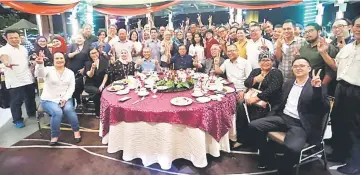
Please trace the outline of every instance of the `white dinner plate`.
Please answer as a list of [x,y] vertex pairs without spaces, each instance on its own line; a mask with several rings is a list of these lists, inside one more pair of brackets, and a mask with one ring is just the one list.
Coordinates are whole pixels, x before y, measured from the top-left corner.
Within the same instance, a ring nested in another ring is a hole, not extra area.
[[116,92],[117,95],[124,95],[129,93],[129,89],[127,88]]
[[206,97],[198,97],[196,100],[201,103],[206,103],[212,100],[210,99],[212,98]]
[[224,86],[223,89],[223,91],[224,89],[226,93],[231,93],[235,92],[235,89],[228,86]]
[[138,94],[140,96],[146,96],[150,93],[147,91],[139,91]]
[[177,97],[172,99],[171,98],[171,102],[170,100],[171,104],[172,104],[176,106],[186,106],[192,104],[193,100],[187,97]]
[[114,85],[116,86],[111,86],[106,89],[111,92],[116,92],[125,88],[124,87],[123,85]]
[[194,97],[200,97],[204,95],[203,93],[199,91],[200,92],[193,92],[191,95]]

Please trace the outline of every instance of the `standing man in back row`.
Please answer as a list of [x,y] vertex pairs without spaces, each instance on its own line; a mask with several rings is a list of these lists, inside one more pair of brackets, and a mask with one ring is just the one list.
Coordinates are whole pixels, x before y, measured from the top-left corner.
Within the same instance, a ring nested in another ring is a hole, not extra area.
[[20,35],[19,31],[13,30],[8,30],[4,33],[7,40],[7,44],[0,49],[0,58],[2,63],[6,66],[4,74],[5,74],[5,78],[6,88],[9,89],[11,99],[10,106],[11,111],[13,119],[13,122],[17,128],[21,128],[25,127],[23,120],[21,107],[24,100],[27,113],[29,117],[35,117],[36,111],[35,95],[35,91],[34,78],[30,70],[29,66],[28,57],[28,53],[25,47],[20,44]]

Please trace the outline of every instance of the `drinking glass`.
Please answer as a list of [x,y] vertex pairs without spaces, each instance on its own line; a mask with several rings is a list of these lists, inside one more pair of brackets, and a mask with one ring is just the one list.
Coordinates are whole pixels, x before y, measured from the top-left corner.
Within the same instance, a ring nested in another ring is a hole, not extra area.
[[157,98],[156,91],[157,93],[157,87],[155,83],[152,87],[151,85],[151,90],[153,93],[152,99],[153,98]]

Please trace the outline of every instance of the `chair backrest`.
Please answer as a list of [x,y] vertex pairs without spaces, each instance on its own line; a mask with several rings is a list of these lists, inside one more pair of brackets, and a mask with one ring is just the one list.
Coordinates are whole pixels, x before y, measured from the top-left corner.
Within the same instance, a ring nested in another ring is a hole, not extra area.
[[332,111],[334,100],[335,99],[330,97],[328,98],[330,106],[330,110],[324,115],[321,121],[322,126],[321,130],[322,128],[321,140],[323,140],[323,138],[324,138],[327,127],[329,121],[330,115]]
[[44,79],[42,78],[37,78],[38,83],[37,81],[38,85],[38,93],[40,97],[43,91],[44,85]]

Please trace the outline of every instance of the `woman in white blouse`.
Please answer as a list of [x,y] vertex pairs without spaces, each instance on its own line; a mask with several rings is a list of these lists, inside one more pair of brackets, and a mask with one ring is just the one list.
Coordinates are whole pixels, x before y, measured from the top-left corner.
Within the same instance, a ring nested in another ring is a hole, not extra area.
[[129,40],[133,42],[131,56],[132,54],[132,61],[135,63],[137,63],[140,58],[141,60],[141,54],[140,54],[142,49],[142,45],[139,41],[139,39],[137,31],[133,30],[130,33]]
[[44,79],[44,87],[43,91],[41,95],[41,101],[40,103],[45,111],[51,116],[51,120],[50,124],[51,128],[51,138],[50,145],[53,146],[57,145],[58,138],[60,133],[60,127],[63,115],[66,115],[74,133],[75,142],[77,143],[81,142],[81,137],[79,129],[79,125],[77,115],[73,106],[72,95],[75,89],[75,80],[74,73],[69,69],[65,67],[65,59],[63,54],[57,51],[54,55],[54,66],[44,67],[44,54],[39,54],[39,56],[36,60],[37,66],[36,64],[35,73],[36,77]]
[[195,33],[193,36],[192,43],[189,48],[189,55],[193,56],[194,57],[197,53],[198,61],[200,62],[205,59],[205,49],[203,39],[200,33]]

